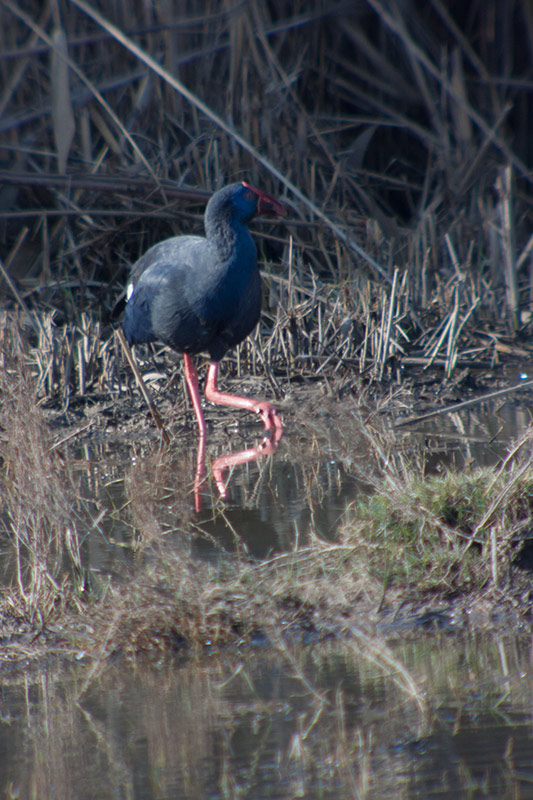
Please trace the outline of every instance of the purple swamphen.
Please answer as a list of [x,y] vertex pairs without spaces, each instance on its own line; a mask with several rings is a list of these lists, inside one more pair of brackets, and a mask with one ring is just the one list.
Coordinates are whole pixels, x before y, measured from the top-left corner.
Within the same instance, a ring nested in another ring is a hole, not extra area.
[[206,236],[180,236],[167,239],[149,249],[132,267],[123,322],[124,333],[130,345],[158,340],[183,354],[186,379],[201,436],[205,435],[206,427],[201,405],[197,373],[191,356],[205,350],[211,358],[205,386],[205,396],[210,402],[251,410],[259,415],[266,429],[281,432],[283,427],[275,408],[268,402],[222,392],[217,387],[218,364],[225,353],[247,337],[259,321],[261,305],[261,287],[255,245],[247,226],[257,214],[285,216],[287,211],[284,205],[264,192],[243,182],[229,185],[214,193],[207,204],[204,220]]

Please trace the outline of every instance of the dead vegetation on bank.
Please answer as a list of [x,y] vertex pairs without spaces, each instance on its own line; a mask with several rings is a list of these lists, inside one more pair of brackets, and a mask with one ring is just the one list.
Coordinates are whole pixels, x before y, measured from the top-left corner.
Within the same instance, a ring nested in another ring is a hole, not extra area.
[[[377,432],[339,433],[346,450],[366,436],[364,480],[372,486],[373,496],[349,510],[337,545],[321,542],[258,565],[242,559],[215,567],[166,550],[156,537],[166,527],[140,503],[127,506],[134,544],[136,573],[108,579],[87,574],[82,555],[87,531],[98,534],[98,519],[77,488],[66,448],[53,446],[39,403],[67,409],[74,399],[97,398],[116,405],[129,379],[113,327],[129,264],[152,243],[179,232],[200,231],[204,201],[217,186],[243,177],[293,205],[288,227],[256,227],[265,286],[264,314],[259,331],[223,362],[229,374],[265,376],[278,399],[290,393],[291,383],[321,380],[346,397],[358,380],[392,386],[405,380],[411,366],[436,368],[440,384],[450,378],[460,393],[476,371],[508,360],[531,361],[533,235],[531,231],[531,77],[533,22],[530,5],[476,2],[453,17],[444,2],[402,4],[369,0],[366,4],[262,3],[116,5],[105,22],[83,0],[20,5],[1,0],[0,59],[0,204],[2,515],[7,574],[1,599],[8,643],[22,630],[25,648],[35,635],[54,629],[63,645],[108,654],[246,640],[281,623],[318,633],[349,631],[355,609],[379,616],[399,585],[446,600],[458,593],[510,590],[527,558],[531,526],[529,444],[525,440],[499,471],[442,477],[425,484],[412,465],[395,463]],[[167,356],[156,354],[156,373],[169,374]],[[162,485],[144,485],[144,497],[157,498]],[[147,358],[144,370],[154,373],[153,358]]]
[[[350,462],[353,473],[369,490],[345,510],[335,543],[315,535],[288,551],[252,560],[235,530],[231,556],[211,561],[197,558],[192,544],[203,535],[201,520],[191,515],[191,466],[180,462],[185,483],[178,492],[174,483],[183,479],[176,471],[171,447],[133,464],[123,479],[124,499],[111,511],[102,505],[100,483],[81,489],[83,471],[64,446],[55,447],[37,401],[36,384],[19,362],[2,370],[0,423],[3,441],[0,477],[3,586],[0,595],[4,660],[27,658],[46,650],[91,655],[95,670],[115,654],[160,656],[184,648],[188,651],[263,640],[280,643],[285,635],[332,636],[358,642],[372,632],[375,652],[388,649],[373,627],[394,631],[398,616],[414,623],[424,610],[438,608],[448,626],[462,629],[472,608],[481,607],[484,626],[505,618],[517,627],[530,625],[529,578],[533,516],[533,475],[530,434],[519,441],[497,470],[482,470],[424,478],[419,468],[400,457],[385,433],[363,424],[357,411],[337,435],[339,447],[364,449],[364,457]],[[115,545],[125,551],[125,560],[108,571],[90,557],[90,551],[110,544],[102,524],[110,512],[114,523],[131,533]],[[311,458],[306,464],[310,507],[315,489]]]
[[533,16],[526,0],[512,7],[482,0],[451,13],[444,2],[402,4],[372,0],[360,5],[301,2],[290,7],[262,3],[115,5],[103,18],[96,5],[77,0],[24,7],[2,0],[0,163],[4,307],[3,325],[11,325],[14,310],[32,344],[43,395],[63,400],[92,391],[118,392],[118,350],[110,325],[131,262],[150,245],[172,234],[200,230],[204,200],[222,183],[244,177],[293,205],[289,225],[258,229],[265,283],[265,315],[258,335],[225,364],[233,373],[268,371],[279,397],[283,381],[325,373],[400,380],[410,365],[437,367],[447,378],[481,364],[489,368],[507,358],[530,360],[532,262],[530,137]]

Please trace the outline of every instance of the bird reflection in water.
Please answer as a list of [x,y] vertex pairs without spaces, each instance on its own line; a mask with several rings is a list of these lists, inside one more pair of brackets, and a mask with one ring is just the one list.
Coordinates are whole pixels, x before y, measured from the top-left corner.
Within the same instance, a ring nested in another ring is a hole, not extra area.
[[[212,463],[211,470],[220,498],[226,501],[228,487],[232,474],[232,470],[225,476],[226,471],[233,467],[253,461],[265,456],[275,453],[283,435],[283,427],[277,427],[270,433],[266,433],[260,443],[256,446],[220,456]],[[207,474],[205,463],[205,436],[200,435],[198,443],[196,473],[194,483],[195,512],[200,512],[202,508],[202,488],[206,486]]]

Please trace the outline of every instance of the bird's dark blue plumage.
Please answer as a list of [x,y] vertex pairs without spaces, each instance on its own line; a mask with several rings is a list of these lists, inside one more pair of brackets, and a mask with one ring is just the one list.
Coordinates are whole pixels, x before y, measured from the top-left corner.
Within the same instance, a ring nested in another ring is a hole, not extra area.
[[207,351],[212,359],[220,360],[226,351],[240,342],[252,331],[259,319],[261,292],[255,244],[246,225],[258,212],[260,197],[243,184],[232,184],[215,193],[207,205],[205,216],[206,237],[182,236],[171,238],[152,247],[133,265],[123,326],[129,344],[159,340],[180,352],[195,353]]
[[243,341],[258,323],[261,305],[261,290],[256,248],[248,228],[249,222],[258,214],[286,215],[286,208],[275,199],[246,183],[234,183],[216,192],[207,203],[204,220],[206,236],[180,236],[167,239],[148,250],[132,267],[123,324],[124,332],[129,343],[136,344],[158,340],[184,354],[187,380],[201,431],[205,430],[198,393],[196,374],[189,356],[201,352],[208,352],[212,362],[206,386],[206,396],[213,401],[248,408],[261,415],[267,427],[281,427],[281,422],[269,404],[220,393],[216,384],[217,366],[226,351]]

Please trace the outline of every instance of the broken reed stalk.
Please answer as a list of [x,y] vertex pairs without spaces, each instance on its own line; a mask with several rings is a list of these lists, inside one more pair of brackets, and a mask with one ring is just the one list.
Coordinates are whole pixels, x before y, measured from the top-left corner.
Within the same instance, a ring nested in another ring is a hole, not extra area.
[[507,302],[512,318],[513,326],[516,330],[518,323],[519,298],[516,265],[512,208],[512,169],[509,165],[500,172],[496,181],[496,188],[499,198],[499,202],[497,208],[499,220],[499,239],[504,267]]
[[148,388],[145,383],[138,367],[134,356],[127,342],[121,329],[117,327],[116,333],[128,362],[133,372],[138,386],[145,401],[156,426],[161,436],[162,442],[167,446],[170,442],[170,438],[164,426],[159,413]]
[[453,318],[454,312],[452,311],[449,315],[443,326],[440,336],[437,342],[429,354],[427,346],[426,348],[425,353],[428,357],[428,362],[424,370],[430,367],[437,356],[445,340],[449,339],[449,332],[453,325]]
[[454,305],[450,320],[450,324],[448,330],[447,344],[446,361],[445,373],[447,378],[451,377],[457,358],[457,339],[455,334],[457,326],[457,320],[459,312],[459,287],[456,283],[453,290]]
[[436,416],[440,416],[479,404],[479,403],[507,395],[519,390],[533,386],[533,379],[516,385],[488,393],[475,398],[464,401],[439,409],[419,415],[409,417],[395,422],[393,426],[397,428],[419,423]]
[[382,345],[380,349],[381,353],[381,358],[379,364],[379,380],[382,380],[385,364],[389,354],[389,345],[396,301],[396,292],[398,283],[399,269],[396,267],[394,271],[393,279],[389,301],[386,328]]
[[24,300],[20,294],[16,285],[12,279],[3,262],[0,258],[0,272],[4,279],[8,285],[12,293],[23,312],[25,312],[29,319],[32,315],[29,309]]
[[491,562],[491,566],[492,582],[495,587],[498,586],[498,549],[497,534],[496,527],[492,526],[490,529],[490,540]]

